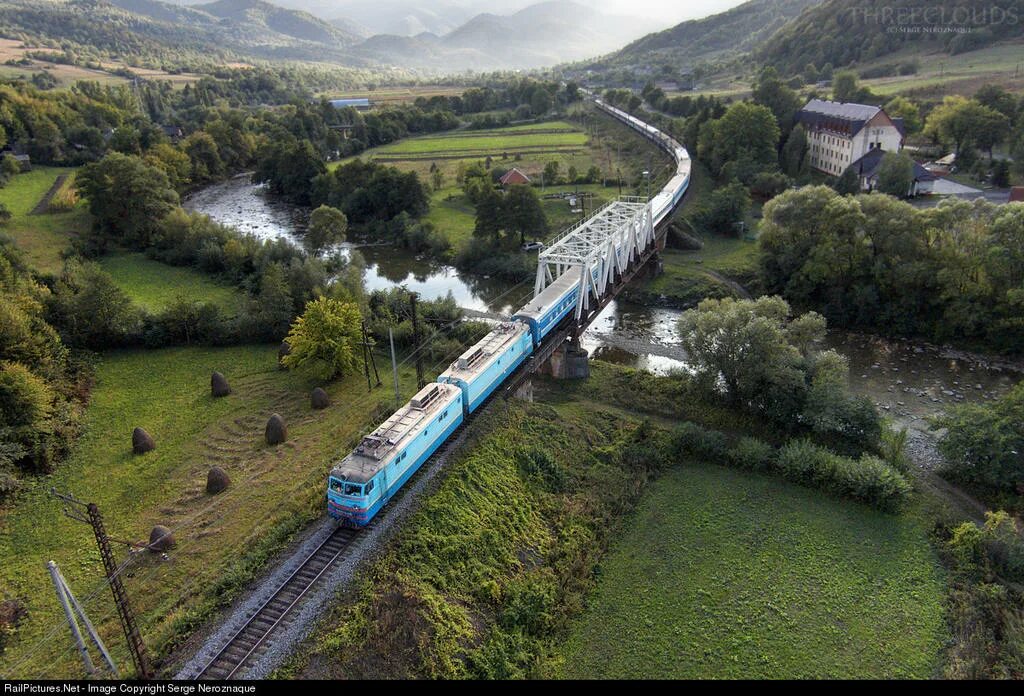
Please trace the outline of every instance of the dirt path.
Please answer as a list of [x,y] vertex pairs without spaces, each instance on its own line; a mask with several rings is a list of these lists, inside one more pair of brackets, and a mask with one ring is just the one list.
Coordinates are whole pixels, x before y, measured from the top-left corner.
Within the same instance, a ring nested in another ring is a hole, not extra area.
[[69,175],[65,173],[61,173],[56,179],[49,189],[42,198],[30,212],[29,215],[42,215],[48,212],[52,199],[67,180]]

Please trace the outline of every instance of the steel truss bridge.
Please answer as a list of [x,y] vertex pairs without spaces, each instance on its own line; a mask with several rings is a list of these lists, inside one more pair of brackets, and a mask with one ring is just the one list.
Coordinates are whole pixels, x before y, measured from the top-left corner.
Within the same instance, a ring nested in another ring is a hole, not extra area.
[[579,337],[597,316],[664,246],[667,225],[657,228],[654,223],[651,201],[638,197],[623,197],[607,204],[587,219],[567,229],[539,255],[534,291],[535,295],[566,272],[579,273],[581,290],[578,294],[576,309],[534,354],[504,388],[504,398],[511,398],[550,357],[568,342],[578,345]]

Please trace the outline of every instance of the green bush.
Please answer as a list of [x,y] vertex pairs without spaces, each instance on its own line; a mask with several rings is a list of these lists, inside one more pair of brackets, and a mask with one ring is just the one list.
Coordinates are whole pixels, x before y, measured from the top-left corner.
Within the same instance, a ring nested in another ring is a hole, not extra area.
[[745,436],[739,439],[727,453],[727,458],[730,463],[737,468],[755,471],[768,471],[774,466],[776,455],[775,449],[769,444],[755,438]]
[[692,422],[686,422],[677,427],[673,432],[673,438],[676,450],[685,452],[693,456],[718,461],[724,458],[727,450],[727,440],[722,433],[712,430],[707,430]]
[[789,442],[778,451],[777,468],[787,480],[821,489],[838,496],[858,500],[884,510],[894,511],[905,501],[911,489],[905,478],[880,459],[872,455],[864,455],[858,460],[840,456],[805,439]]

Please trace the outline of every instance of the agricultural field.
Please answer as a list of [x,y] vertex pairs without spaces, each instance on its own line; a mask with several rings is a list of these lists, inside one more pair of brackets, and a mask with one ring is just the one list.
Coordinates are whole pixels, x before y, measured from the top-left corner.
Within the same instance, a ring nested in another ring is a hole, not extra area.
[[[370,420],[390,406],[391,389],[378,388],[368,395],[361,373],[326,386],[334,405],[323,411],[312,411],[308,402],[313,383],[277,367],[277,345],[222,348],[180,348],[110,353],[100,357],[82,434],[69,457],[52,476],[26,480],[27,488],[7,508],[0,508],[0,557],[9,560],[0,567],[0,596],[22,598],[29,610],[0,662],[3,673],[27,677],[76,675],[82,670],[50,587],[45,562],[55,560],[121,665],[129,661],[109,593],[102,582],[102,568],[90,527],[66,518],[49,492],[51,486],[100,505],[110,535],[134,541],[146,540],[154,523],[172,528],[177,545],[165,561],[155,554],[115,549],[120,559],[133,558],[124,578],[148,645],[161,663],[184,636],[218,608],[230,602],[270,555],[308,522],[320,516],[325,471],[332,460],[352,446]],[[262,441],[265,420],[276,411],[288,424],[289,441],[270,448]],[[215,497],[204,493],[207,471],[217,464],[233,479],[231,487]],[[131,453],[131,433],[134,426],[144,427],[156,440],[156,450],[138,457]],[[210,373],[222,370],[234,392],[221,400],[210,397]],[[402,366],[403,392],[412,393],[414,375]]]
[[241,312],[246,295],[238,289],[227,284],[218,282],[190,267],[174,267],[148,258],[141,253],[121,252],[102,257],[98,262],[114,280],[141,308],[154,313],[161,311],[174,301],[183,297],[193,301],[212,302],[218,305],[226,315],[231,316]]
[[[882,63],[897,63],[903,60],[916,60],[920,66],[918,73],[913,75],[888,77],[863,80],[863,84],[880,95],[906,94],[916,98],[939,99],[949,94],[973,95],[983,84],[997,84],[1012,92],[1024,92],[1024,39],[956,55],[941,53],[922,54],[911,51],[886,56]],[[871,68],[873,63],[866,63],[861,69]]]
[[68,246],[71,238],[86,231],[90,223],[90,216],[84,206],[79,204],[68,212],[54,212],[47,209],[43,202],[60,177],[69,177],[74,169],[42,166],[34,166],[31,171],[16,175],[0,192],[0,200],[12,213],[12,220],[0,230],[0,234],[10,236],[17,247],[25,253],[28,263],[37,270],[46,273],[59,273],[63,264],[62,253]]
[[582,678],[927,678],[936,675],[942,645],[948,637],[943,614],[944,578],[921,523],[910,516],[895,517],[762,476],[700,463],[669,470],[652,486],[603,565],[597,591],[563,651],[559,677]]
[[563,174],[574,161],[581,174],[594,162],[587,155],[587,134],[568,123],[558,121],[504,128],[483,130],[464,130],[405,139],[368,151],[361,156],[365,159],[394,165],[406,170],[416,171],[426,182],[432,165],[436,165],[449,182],[454,182],[459,163],[491,158],[495,166],[516,167],[531,177],[539,176],[545,164],[551,160],[559,161]]
[[381,87],[377,89],[347,92],[323,92],[316,96],[328,99],[344,99],[365,98],[377,105],[389,105],[410,103],[421,97],[426,98],[437,96],[461,96],[466,88],[462,86],[430,85],[413,85],[409,86]]
[[129,84],[130,80],[126,77],[114,73],[119,70],[128,70],[142,78],[164,80],[171,82],[176,88],[198,81],[201,75],[186,73],[170,73],[160,70],[132,67],[116,61],[105,61],[100,64],[102,69],[88,68],[76,65],[56,63],[27,57],[25,53],[32,52],[63,54],[57,49],[26,47],[20,40],[0,38],[0,79],[30,79],[35,74],[46,72],[58,80],[58,88],[70,88],[76,81],[83,80],[98,82],[106,85]]
[[[31,171],[17,175],[0,192],[0,201],[12,212],[12,219],[0,232],[12,238],[16,246],[24,253],[30,266],[43,274],[59,274],[63,267],[63,255],[74,237],[88,230],[91,218],[84,204],[72,194],[74,169],[54,167],[36,166]],[[196,300],[216,302],[227,315],[237,314],[244,301],[244,294],[237,289],[214,280],[194,269],[170,266],[147,258],[141,253],[120,252],[101,257],[98,262],[140,307],[156,313],[181,296]],[[57,202],[70,201],[70,209],[64,210]]]
[[[587,214],[616,197],[618,192],[617,187],[604,187],[600,184],[557,185],[537,190],[541,197],[541,204],[549,224],[549,238],[581,219],[584,209],[580,207],[573,208],[567,199],[562,197],[542,197],[548,195],[565,194],[577,192],[587,196],[584,203]],[[430,209],[424,220],[432,223],[447,236],[454,250],[471,239],[475,225],[475,208],[459,187],[448,187],[432,193]]]

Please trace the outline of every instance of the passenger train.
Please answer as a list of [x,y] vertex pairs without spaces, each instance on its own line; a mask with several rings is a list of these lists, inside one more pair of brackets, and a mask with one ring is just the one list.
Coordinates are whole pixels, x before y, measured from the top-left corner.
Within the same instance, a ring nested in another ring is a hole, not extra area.
[[[418,469],[453,433],[542,343],[575,309],[579,291],[579,272],[570,270],[564,273],[515,313],[510,321],[503,322],[463,354],[445,371],[371,433],[347,456],[332,468],[328,478],[327,509],[329,515],[345,524],[360,527],[365,526]],[[654,127],[596,98],[598,108],[631,127],[669,153],[676,163],[676,173],[652,199],[652,216],[655,227],[664,221],[685,194],[690,180],[691,160],[686,149],[675,140]]]

